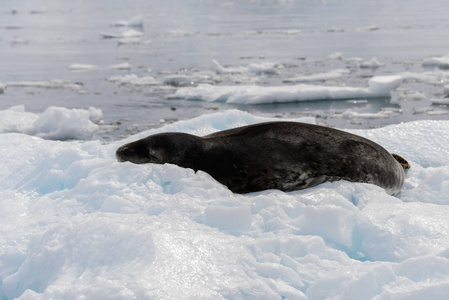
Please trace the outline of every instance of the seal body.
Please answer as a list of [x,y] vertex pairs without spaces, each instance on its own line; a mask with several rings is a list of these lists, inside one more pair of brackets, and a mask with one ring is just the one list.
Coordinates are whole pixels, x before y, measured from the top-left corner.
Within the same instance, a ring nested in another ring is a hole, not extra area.
[[135,163],[171,163],[182,167],[205,171],[232,191],[238,193],[254,192],[269,189],[279,189],[285,191],[298,190],[314,186],[328,181],[343,180],[375,184],[385,189],[387,193],[394,194],[400,191],[404,181],[404,169],[409,167],[406,160],[397,155],[391,154],[379,145],[365,138],[339,130],[321,126],[294,122],[267,122],[225,130],[202,137],[181,133],[164,133],[152,135],[140,140],[124,145],[117,149],[116,154],[118,161],[129,161]]

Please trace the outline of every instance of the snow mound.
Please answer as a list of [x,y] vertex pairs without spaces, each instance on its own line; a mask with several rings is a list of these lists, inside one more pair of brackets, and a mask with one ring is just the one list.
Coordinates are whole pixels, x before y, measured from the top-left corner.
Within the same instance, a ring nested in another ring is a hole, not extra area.
[[[16,133],[1,133],[0,188],[0,241],[0,299],[133,299],[444,299],[449,291],[449,142],[448,121],[418,121],[375,129],[350,131],[371,139],[387,149],[408,159],[412,167],[407,173],[403,190],[395,197],[389,196],[380,188],[374,185],[341,181],[326,183],[310,189],[288,193],[272,190],[243,195],[234,194],[207,174],[171,165],[140,165],[116,162],[114,154],[117,147],[131,140],[164,131],[178,131],[201,135],[224,129],[271,120],[235,110],[231,110],[170,124],[123,140],[102,144],[98,141],[52,141]],[[20,106],[1,113],[12,121],[14,115],[23,111]],[[309,122],[314,119],[296,119]]]
[[34,135],[46,139],[60,140],[77,139],[90,139],[98,130],[98,123],[103,119],[102,111],[91,106],[88,110],[80,109],[69,109],[61,107],[48,107],[45,111],[40,114],[26,112],[24,105],[19,105],[0,112],[1,119],[0,124],[0,133],[14,132]]

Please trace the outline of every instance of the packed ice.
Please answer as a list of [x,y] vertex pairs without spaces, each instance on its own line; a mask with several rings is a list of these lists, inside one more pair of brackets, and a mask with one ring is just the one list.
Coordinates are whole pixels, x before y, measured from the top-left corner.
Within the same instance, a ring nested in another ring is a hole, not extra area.
[[[310,189],[288,193],[272,190],[243,195],[234,194],[205,173],[170,165],[140,165],[116,162],[114,155],[116,148],[125,143],[158,132],[174,131],[202,135],[238,126],[273,120],[234,110],[209,114],[146,131],[127,138],[102,144],[98,141],[56,141],[30,135],[27,131],[34,123],[45,124],[69,113],[69,109],[53,108],[39,115],[26,112],[22,106],[2,111],[0,178],[0,203],[3,208],[0,214],[0,295],[2,299],[47,299],[68,298],[100,299],[355,299],[445,299],[449,286],[449,140],[448,121],[415,121],[376,129],[350,130],[378,143],[390,151],[404,156],[411,164],[402,191],[395,197],[387,195],[384,190],[374,185],[341,181],[323,184]],[[100,119],[102,114],[92,109],[91,113],[75,111],[80,118],[65,120],[83,132],[86,118]],[[314,118],[291,120],[315,123]],[[67,134],[74,129],[65,128]]]

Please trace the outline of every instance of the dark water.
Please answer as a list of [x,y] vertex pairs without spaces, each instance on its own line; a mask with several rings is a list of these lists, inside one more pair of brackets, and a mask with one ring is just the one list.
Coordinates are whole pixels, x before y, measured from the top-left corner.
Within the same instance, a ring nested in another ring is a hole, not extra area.
[[[449,108],[432,106],[431,99],[443,98],[448,70],[440,70],[443,79],[438,84],[413,82],[403,84],[400,91],[394,93],[391,99],[378,99],[366,101],[323,101],[269,105],[236,105],[178,100],[167,100],[165,96],[174,92],[176,87],[162,84],[167,76],[177,74],[188,75],[209,72],[215,76],[214,84],[239,84],[242,78],[238,76],[215,74],[216,69],[212,59],[233,67],[246,66],[251,63],[274,62],[281,66],[276,74],[260,75],[250,74],[242,80],[256,80],[258,85],[289,85],[283,80],[299,74],[313,74],[341,68],[351,70],[350,74],[339,80],[318,84],[365,86],[370,77],[376,75],[395,74],[406,71],[422,73],[436,70],[422,67],[422,60],[432,56],[442,56],[449,52],[449,4],[446,0],[422,1],[417,0],[373,1],[352,0],[347,1],[108,1],[3,1],[0,7],[0,82],[47,81],[53,79],[82,83],[82,93],[68,89],[50,89],[30,87],[8,87],[0,99],[0,109],[24,103],[28,111],[40,112],[49,106],[62,106],[70,108],[86,108],[92,105],[103,110],[105,123],[113,125],[102,133],[102,139],[113,139],[180,119],[190,118],[206,113],[236,108],[254,113],[283,117],[316,116],[319,123],[346,128],[363,128],[419,119],[449,119]],[[118,39],[104,39],[99,33],[119,33],[130,29],[109,26],[115,22],[138,16],[143,15],[143,28],[135,28],[143,34],[132,44],[119,44]],[[105,80],[109,77],[128,74],[153,77],[161,84],[148,86],[119,85]],[[338,117],[341,112],[351,110],[362,113],[374,113],[386,108],[399,112],[390,118],[354,120]],[[374,57],[384,65],[378,68],[360,69],[354,62],[353,57],[368,60]],[[96,70],[74,71],[68,68],[74,63],[96,65]],[[107,66],[126,62],[130,64],[131,70],[113,70]],[[330,59],[329,55],[341,52],[340,59]]]

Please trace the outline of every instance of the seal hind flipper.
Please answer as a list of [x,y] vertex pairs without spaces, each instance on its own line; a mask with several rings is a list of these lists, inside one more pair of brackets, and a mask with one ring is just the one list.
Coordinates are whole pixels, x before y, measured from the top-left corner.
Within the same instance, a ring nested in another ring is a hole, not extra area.
[[390,154],[400,163],[404,170],[408,170],[410,167],[410,165],[407,160],[406,160],[402,157],[396,154],[392,153]]

